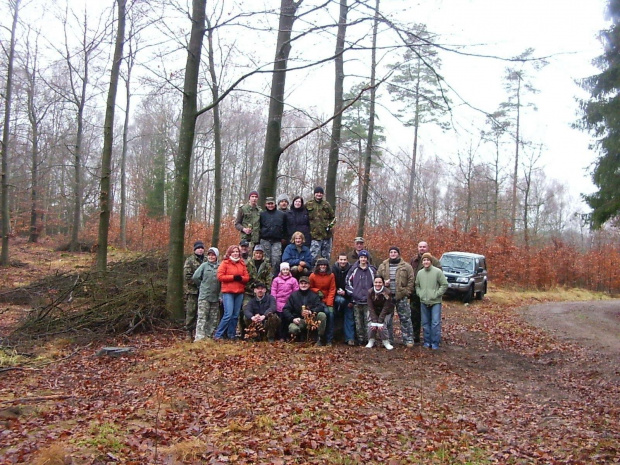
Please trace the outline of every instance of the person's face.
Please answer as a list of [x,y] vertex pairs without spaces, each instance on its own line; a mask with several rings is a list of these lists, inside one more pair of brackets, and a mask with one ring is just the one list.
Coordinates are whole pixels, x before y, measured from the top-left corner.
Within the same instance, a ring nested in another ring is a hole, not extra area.
[[374,281],[374,288],[378,291],[382,288],[384,284],[382,279],[380,278],[375,278]]
[[254,194],[251,194],[249,198],[249,202],[252,206],[256,206],[258,202],[258,195]]
[[430,259],[428,258],[424,258],[422,262],[424,267],[425,268],[429,268],[431,265],[432,264]]
[[266,208],[269,210],[274,210],[275,208],[275,202],[267,202],[266,204]]
[[281,200],[278,205],[281,210],[285,210],[287,209],[289,204],[288,201],[284,200]]
[[301,290],[305,290],[309,289],[310,285],[309,282],[304,281],[300,281],[302,282],[299,282],[299,286]]
[[393,249],[389,251],[389,255],[390,259],[395,259],[399,257],[399,252]]
[[254,254],[254,259],[257,260],[263,260],[264,256],[264,255],[263,251],[255,251]]
[[340,255],[338,258],[338,263],[341,268],[345,268],[348,262],[347,257],[344,255]]
[[315,200],[319,201],[323,198],[324,194],[320,192],[318,192],[314,194],[314,196]]
[[231,257],[234,258],[239,258],[240,256],[240,252],[239,248],[235,248],[231,253]]
[[358,251],[362,250],[364,247],[364,242],[358,241],[356,242],[355,243],[355,249]]
[[266,290],[264,287],[260,286],[255,288],[254,291],[255,296],[259,299],[262,299],[264,296],[266,292]]
[[302,200],[300,199],[295,199],[294,202],[294,207],[297,208],[301,208],[302,204]]
[[208,262],[213,263],[215,263],[217,260],[217,258],[215,254],[216,253],[210,252],[207,254],[207,258]]
[[205,249],[201,247],[198,248],[193,252],[197,255],[201,256],[205,254],[204,253]]
[[240,252],[242,254],[247,254],[249,250],[249,246],[239,246]]
[[324,264],[320,264],[322,265],[319,265],[319,272],[321,273],[325,273],[327,272],[327,268],[328,266]]
[[300,235],[296,235],[294,239],[294,244],[298,246],[302,244],[303,241],[301,236]]
[[429,250],[428,244],[425,242],[420,242],[418,245],[418,253],[421,255],[428,252]]
[[289,275],[290,273],[290,268],[284,268],[282,269],[281,270],[281,274],[285,276]]
[[364,268],[367,265],[368,261],[368,257],[364,255],[365,256],[360,256],[359,258],[360,266],[361,264]]

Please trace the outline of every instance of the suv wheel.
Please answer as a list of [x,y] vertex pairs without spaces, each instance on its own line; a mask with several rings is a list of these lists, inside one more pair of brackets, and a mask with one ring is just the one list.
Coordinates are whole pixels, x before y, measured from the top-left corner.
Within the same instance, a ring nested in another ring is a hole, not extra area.
[[477,291],[475,296],[477,300],[482,300],[484,295],[485,295],[487,290],[487,286],[486,282],[485,282],[481,291],[478,292]]
[[465,294],[463,298],[463,302],[465,303],[469,303],[473,300],[474,296],[474,285],[472,284],[469,288],[467,292]]

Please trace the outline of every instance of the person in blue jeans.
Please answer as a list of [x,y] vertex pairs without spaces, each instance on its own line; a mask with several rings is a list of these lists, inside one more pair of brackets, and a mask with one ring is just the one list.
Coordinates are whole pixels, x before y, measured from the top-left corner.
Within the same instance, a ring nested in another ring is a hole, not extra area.
[[337,260],[332,266],[332,272],[334,275],[336,283],[336,294],[334,300],[334,317],[342,317],[344,321],[343,323],[345,340],[349,346],[355,346],[355,326],[353,312],[353,307],[350,296],[345,292],[346,282],[346,277],[352,265],[348,262],[346,253],[340,253]]
[[438,350],[441,339],[441,307],[442,297],[448,288],[448,282],[442,270],[432,265],[433,256],[429,253],[425,253],[422,257],[423,268],[416,274],[415,288],[421,303],[421,321],[423,330],[424,342],[424,347]]

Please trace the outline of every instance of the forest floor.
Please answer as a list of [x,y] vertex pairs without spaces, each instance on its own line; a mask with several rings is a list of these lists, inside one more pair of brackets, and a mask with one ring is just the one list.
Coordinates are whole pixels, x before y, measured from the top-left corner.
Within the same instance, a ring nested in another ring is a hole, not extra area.
[[[143,334],[87,341],[64,335],[19,348],[0,344],[0,463],[57,464],[174,464],[179,463],[292,464],[571,464],[620,463],[620,301],[584,291],[522,292],[491,288],[483,300],[467,305],[448,299],[443,302],[443,346],[437,351],[399,345],[393,351],[336,345],[332,348],[317,348],[307,343],[187,343],[180,331],[164,330]],[[25,285],[49,273],[90,266],[91,255],[54,252],[47,246],[19,244],[12,249],[12,267],[0,270],[0,290]],[[30,308],[11,304],[0,304],[0,338],[6,338]],[[118,357],[95,355],[102,346],[133,347],[132,353]]]

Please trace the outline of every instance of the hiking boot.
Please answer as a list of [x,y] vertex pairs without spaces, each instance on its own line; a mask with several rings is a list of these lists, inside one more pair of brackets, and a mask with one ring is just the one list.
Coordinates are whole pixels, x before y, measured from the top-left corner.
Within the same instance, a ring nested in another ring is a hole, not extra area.
[[383,340],[382,342],[384,347],[388,350],[392,350],[394,347],[390,344],[389,340]]
[[332,347],[333,345],[334,344],[330,341],[329,340],[326,344],[327,347]]
[[369,339],[369,340],[366,346],[364,347],[369,348],[373,348],[375,343],[375,339]]
[[355,341],[353,340],[348,340],[347,343],[348,346],[353,346],[351,347],[355,346]]

